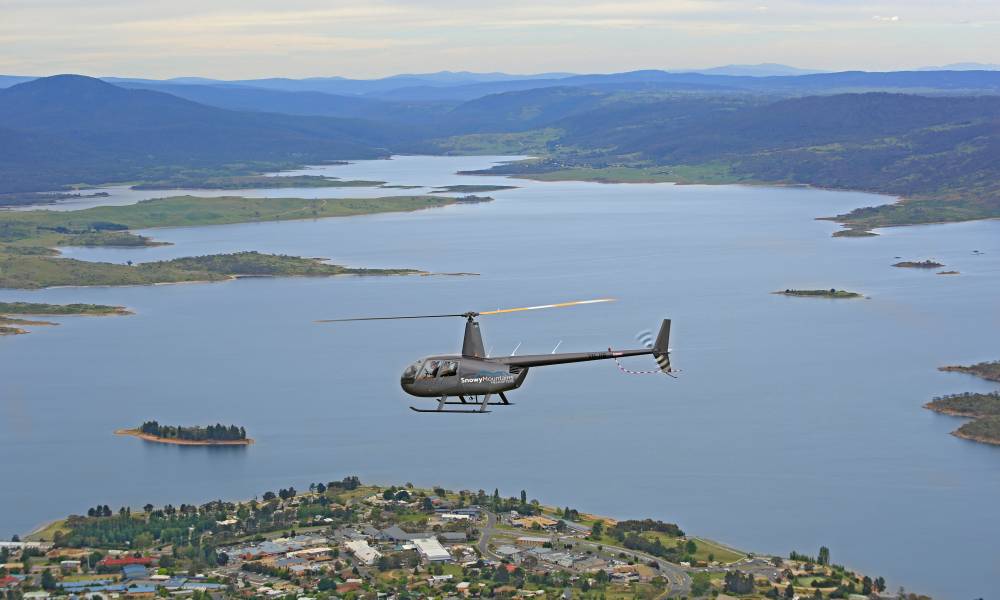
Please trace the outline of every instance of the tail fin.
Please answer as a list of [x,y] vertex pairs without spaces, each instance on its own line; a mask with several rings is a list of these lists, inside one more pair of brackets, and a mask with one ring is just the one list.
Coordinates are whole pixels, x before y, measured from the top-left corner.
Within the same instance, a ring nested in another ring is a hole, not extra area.
[[665,373],[670,373],[671,369],[669,355],[669,339],[671,323],[671,319],[664,319],[656,339],[652,348],[653,352],[653,356],[660,370]]

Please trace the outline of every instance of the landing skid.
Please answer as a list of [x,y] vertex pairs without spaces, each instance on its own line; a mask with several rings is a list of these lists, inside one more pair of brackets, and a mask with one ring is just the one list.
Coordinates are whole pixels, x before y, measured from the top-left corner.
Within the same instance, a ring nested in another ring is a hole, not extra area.
[[[423,409],[410,406],[411,411],[422,413],[450,413],[485,414],[493,411],[485,409],[488,406],[509,406],[514,404],[509,402],[505,395],[502,392],[498,394],[502,401],[498,402],[490,402],[490,399],[493,394],[486,394],[482,401],[475,400],[470,402],[464,395],[458,396],[459,401],[449,401],[447,396],[443,396],[439,399],[437,408],[431,409]],[[469,409],[448,409],[444,407],[449,405],[458,405],[467,406]]]

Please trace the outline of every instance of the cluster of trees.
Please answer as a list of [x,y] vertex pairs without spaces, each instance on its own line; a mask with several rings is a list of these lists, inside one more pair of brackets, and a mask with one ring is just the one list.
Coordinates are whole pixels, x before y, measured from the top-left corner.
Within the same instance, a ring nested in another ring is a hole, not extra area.
[[620,521],[614,526],[608,530],[609,535],[618,539],[623,539],[625,533],[630,532],[655,532],[664,533],[672,537],[680,537],[684,536],[684,532],[676,524],[663,522],[658,520],[645,519],[643,520],[630,520]]
[[97,506],[89,508],[88,507],[87,516],[92,517],[109,517],[113,515],[112,511],[108,505],[97,505]]
[[724,578],[724,588],[726,592],[737,594],[751,594],[754,590],[754,577],[752,573],[744,573],[737,571],[727,571]]
[[246,432],[244,428],[233,425],[226,426],[218,424],[201,427],[196,426],[190,427],[162,425],[155,421],[145,421],[139,428],[142,433],[162,438],[197,441],[233,441],[246,439]]

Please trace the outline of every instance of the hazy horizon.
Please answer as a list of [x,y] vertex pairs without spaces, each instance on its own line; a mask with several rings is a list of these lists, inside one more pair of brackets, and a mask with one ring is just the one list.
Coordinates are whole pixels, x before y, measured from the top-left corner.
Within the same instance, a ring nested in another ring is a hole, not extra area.
[[791,0],[744,2],[728,0],[676,0],[611,3],[597,0],[530,2],[515,0],[498,7],[474,6],[452,0],[434,0],[419,3],[383,0],[363,4],[309,0],[220,0],[211,4],[179,0],[168,5],[120,0],[96,0],[83,6],[69,0],[5,0],[0,28],[0,73],[40,76],[62,73],[163,79],[184,76],[229,79],[338,76],[369,79],[397,74],[448,71],[527,73],[565,72],[602,73],[644,69],[689,70],[719,65],[777,63],[819,70],[902,70],[964,62],[1000,63],[1000,12],[992,2],[969,0],[952,3],[885,1],[875,5],[854,0],[832,3],[815,0]]

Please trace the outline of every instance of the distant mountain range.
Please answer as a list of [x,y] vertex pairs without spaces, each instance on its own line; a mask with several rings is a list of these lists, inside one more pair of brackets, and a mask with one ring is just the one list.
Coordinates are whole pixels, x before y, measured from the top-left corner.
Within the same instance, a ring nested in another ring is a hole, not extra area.
[[[438,153],[460,151],[528,151],[546,157],[543,169],[621,165],[724,165],[728,173],[746,180],[783,181],[911,195],[942,194],[991,200],[1000,187],[1000,72],[981,70],[813,73],[762,76],[651,71],[610,74],[517,76],[457,73],[401,76],[369,81],[339,79],[221,82],[197,79],[162,81],[134,79],[109,81],[69,75],[22,81],[0,91],[0,193],[53,189],[70,184],[169,179],[180,172],[243,173],[326,160],[382,157],[394,153]],[[337,94],[302,88],[310,86],[354,91]]]
[[248,161],[295,162],[387,156],[388,134],[394,142],[404,138],[398,128],[367,121],[226,110],[197,103],[157,91],[125,89],[96,79],[71,75],[37,79],[0,91],[0,191],[51,189],[61,185],[133,179],[142,173],[175,165],[201,167]]

